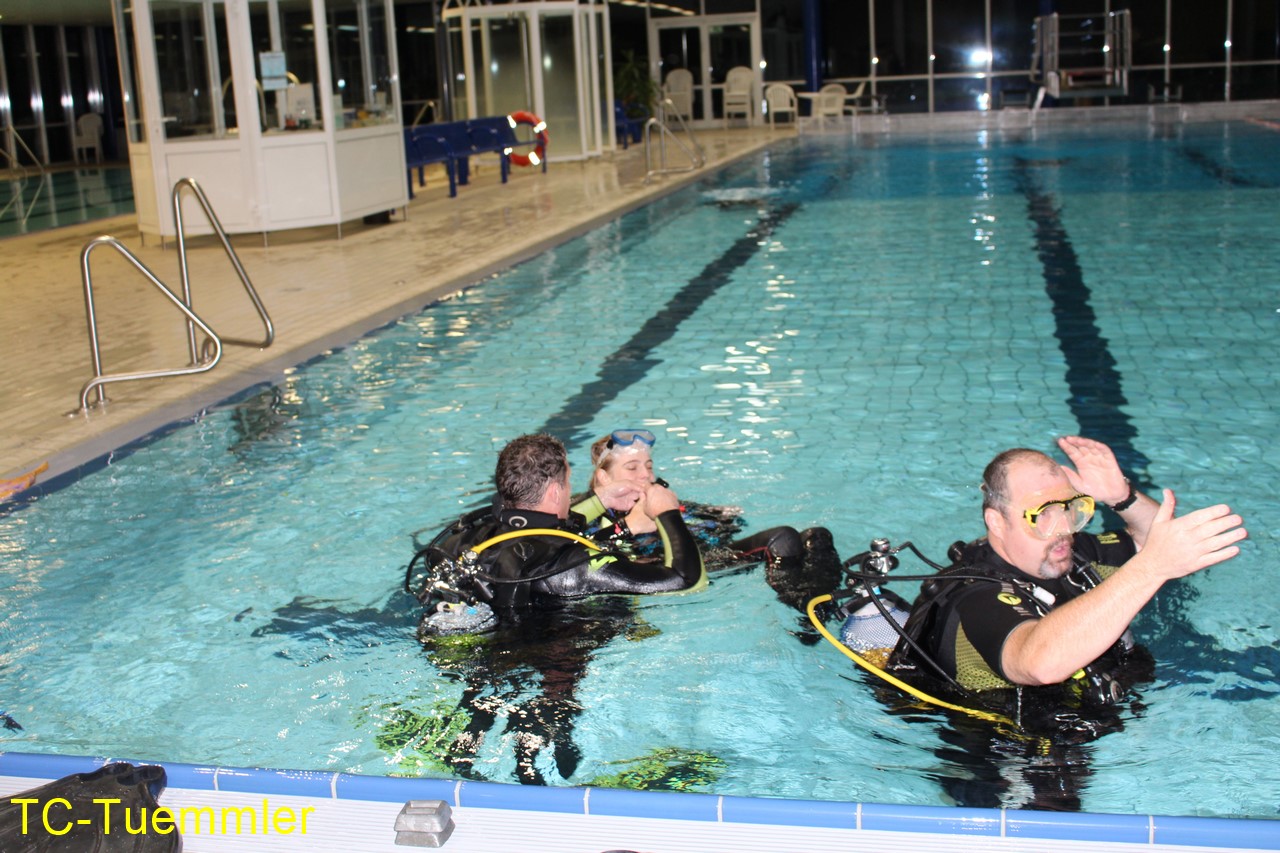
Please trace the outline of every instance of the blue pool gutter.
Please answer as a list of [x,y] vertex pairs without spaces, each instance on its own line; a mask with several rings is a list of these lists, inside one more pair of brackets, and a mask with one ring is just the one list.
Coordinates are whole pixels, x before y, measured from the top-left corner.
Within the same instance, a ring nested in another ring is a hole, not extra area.
[[[318,812],[328,807],[388,804],[397,810],[409,801],[442,801],[451,807],[459,828],[514,813],[540,813],[544,819],[622,818],[694,828],[765,827],[831,831],[835,850],[874,849],[886,842],[883,833],[898,834],[902,844],[944,837],[954,840],[960,850],[990,841],[1005,849],[1038,849],[1009,843],[1075,842],[1102,847],[1140,845],[1149,849],[1206,850],[1280,850],[1280,821],[1258,819],[1076,813],[780,799],[594,788],[560,788],[444,779],[384,777],[335,772],[233,768],[159,762],[168,778],[160,804],[174,809],[166,795],[228,799],[228,803],[260,801],[265,809],[268,798],[295,803],[304,797]],[[0,777],[6,797],[72,774],[91,772],[114,761],[153,765],[146,761],[10,752],[0,754]],[[371,844],[362,849],[395,849],[394,832],[383,816],[380,824],[391,847]],[[184,850],[233,849],[226,844],[201,847],[198,839],[188,839]],[[462,833],[440,846],[461,851],[466,848]],[[310,838],[304,848],[310,850],[323,849],[322,838]],[[861,837],[876,842],[867,847],[845,841]],[[682,847],[675,838],[664,850],[709,849]],[[567,841],[568,835],[555,839],[550,849]],[[808,840],[805,849],[820,849]]]

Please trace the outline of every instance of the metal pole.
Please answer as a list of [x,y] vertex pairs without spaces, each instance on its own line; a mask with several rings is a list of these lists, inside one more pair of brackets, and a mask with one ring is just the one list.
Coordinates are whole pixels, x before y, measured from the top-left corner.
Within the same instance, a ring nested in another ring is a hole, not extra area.
[[823,43],[821,25],[821,9],[820,0],[804,0],[803,13],[803,63],[805,71],[805,80],[808,90],[816,92],[822,86],[823,74]]

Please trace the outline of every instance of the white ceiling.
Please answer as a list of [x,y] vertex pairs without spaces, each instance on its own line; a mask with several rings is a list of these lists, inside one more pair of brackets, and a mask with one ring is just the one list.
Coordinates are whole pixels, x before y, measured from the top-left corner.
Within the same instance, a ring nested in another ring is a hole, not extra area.
[[111,26],[111,0],[0,0],[0,26],[26,24],[98,25]]

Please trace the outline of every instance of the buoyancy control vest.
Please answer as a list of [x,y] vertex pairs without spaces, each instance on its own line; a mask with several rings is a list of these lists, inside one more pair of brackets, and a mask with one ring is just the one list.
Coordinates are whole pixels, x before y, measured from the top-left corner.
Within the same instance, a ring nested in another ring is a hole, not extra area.
[[[539,580],[573,569],[590,555],[573,537],[570,528],[575,522],[545,521],[522,535],[527,520],[520,515],[485,507],[466,514],[441,532],[412,561],[405,585],[424,607],[430,607],[433,600],[466,604],[484,603],[496,611],[518,609],[534,602],[534,586]],[[539,534],[537,530],[562,531],[568,538],[559,538],[554,534]],[[486,544],[505,535],[511,538]]]
[[[886,664],[886,669],[905,675],[918,673],[952,680],[955,673],[945,671],[943,662],[936,660],[936,651],[958,634],[959,611],[954,602],[970,591],[974,583],[1001,583],[1013,588],[1039,618],[1047,615],[1054,606],[1084,593],[1102,581],[1092,563],[1077,552],[1073,552],[1073,568],[1063,579],[1062,589],[1071,591],[1067,598],[1059,598],[1022,573],[992,564],[989,560],[989,545],[984,539],[968,543],[955,542],[947,552],[952,564],[924,583],[903,627],[903,637],[898,640]],[[1131,632],[1127,629],[1110,651],[1085,667],[1066,683],[1068,690],[1093,704],[1114,705],[1136,678],[1120,679],[1116,673],[1135,646]],[[935,651],[934,659],[922,662],[920,649]]]

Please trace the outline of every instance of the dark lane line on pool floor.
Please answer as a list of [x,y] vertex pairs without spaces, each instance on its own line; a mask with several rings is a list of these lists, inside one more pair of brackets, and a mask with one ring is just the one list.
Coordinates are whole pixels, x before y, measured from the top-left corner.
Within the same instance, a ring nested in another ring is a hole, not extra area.
[[670,297],[664,306],[650,317],[631,338],[603,360],[594,381],[587,383],[563,405],[560,411],[552,415],[539,430],[560,437],[570,451],[588,443],[595,437],[586,433],[586,427],[605,406],[625,389],[643,380],[648,371],[661,362],[653,356],[655,350],[673,337],[681,323],[690,317],[711,297],[732,279],[733,273],[752,259],[761,249],[775,230],[801,206],[796,203],[788,203],[766,211],[748,231]]
[[1225,186],[1247,189],[1274,189],[1276,185],[1258,180],[1246,174],[1241,173],[1229,164],[1220,163],[1205,152],[1194,148],[1184,148],[1181,152],[1183,157],[1199,168],[1207,175]]
[[1055,198],[1041,188],[1034,171],[1038,163],[1015,157],[1015,183],[1027,200],[1028,216],[1034,226],[1036,250],[1042,264],[1046,292],[1052,302],[1056,337],[1067,365],[1066,378],[1070,394],[1067,401],[1083,435],[1102,441],[1113,449],[1122,467],[1135,476],[1135,485],[1144,490],[1153,487],[1148,478],[1149,458],[1135,447],[1137,431],[1123,407],[1128,403],[1122,388],[1122,377],[1109,350],[1109,342],[1100,332],[1090,300],[1091,293],[1086,283],[1070,238],[1061,220]]
[[[1133,445],[1138,433],[1121,407],[1128,403],[1121,389],[1121,376],[1097,326],[1095,314],[1089,302],[1090,293],[1053,197],[1041,189],[1032,171],[1036,164],[1019,158],[1015,171],[1018,188],[1027,198],[1029,218],[1034,222],[1037,251],[1044,267],[1045,288],[1053,303],[1057,336],[1068,366],[1069,404],[1080,425],[1080,433],[1109,444],[1137,487],[1158,500],[1161,495],[1149,476],[1150,460]],[[1192,582],[1167,585],[1139,618],[1144,628],[1141,642],[1155,655],[1159,677],[1187,684],[1201,684],[1216,699],[1234,702],[1273,700],[1280,691],[1275,682],[1280,673],[1280,650],[1264,645],[1233,650],[1196,627],[1191,615],[1200,593]],[[1229,673],[1237,675],[1235,680],[1224,678]]]

